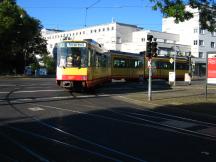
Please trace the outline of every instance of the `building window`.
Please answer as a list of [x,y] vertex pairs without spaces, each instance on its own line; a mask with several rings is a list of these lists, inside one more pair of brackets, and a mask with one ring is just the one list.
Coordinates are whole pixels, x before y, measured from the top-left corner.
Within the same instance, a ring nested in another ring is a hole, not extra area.
[[94,31],[91,30],[90,32],[92,33]]
[[117,43],[120,43],[118,44],[122,43],[121,38],[122,37],[117,37]]
[[109,27],[107,27],[107,31],[109,31]]
[[200,34],[205,34],[205,30],[204,29],[200,29]]
[[204,58],[204,56],[203,52],[199,52],[199,58]]
[[198,29],[196,27],[194,30],[194,33],[198,33]]
[[204,41],[203,40],[199,40],[199,46],[204,46]]
[[211,32],[212,36],[216,37],[214,36],[216,36],[216,32],[212,32],[212,34]]
[[103,31],[105,31],[105,28],[103,28]]
[[114,27],[112,27],[112,30],[114,30]]
[[194,40],[194,45],[197,45],[198,43],[198,41],[196,40]]
[[83,34],[85,34],[85,31],[83,31]]
[[97,31],[100,32],[102,30],[100,29]]
[[141,38],[141,42],[145,42],[145,38]]
[[211,42],[211,48],[215,48],[215,42]]

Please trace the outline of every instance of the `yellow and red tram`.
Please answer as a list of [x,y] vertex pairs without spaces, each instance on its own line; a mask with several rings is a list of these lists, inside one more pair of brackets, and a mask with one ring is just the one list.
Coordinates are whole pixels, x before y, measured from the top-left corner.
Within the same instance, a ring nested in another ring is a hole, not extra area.
[[56,80],[57,84],[63,87],[69,87],[67,88],[73,87],[80,86],[89,88],[102,83],[108,80],[110,74],[108,66],[109,62],[109,55],[107,55],[105,50],[97,43],[91,40],[79,41],[75,41],[67,40],[69,41],[64,41],[58,44],[57,49],[57,61]]
[[[59,86],[71,88],[72,87],[80,86],[90,88],[103,83],[112,79],[116,79],[135,80],[144,79],[148,78],[148,68],[147,59],[143,56],[145,55],[124,52],[114,51],[107,51],[101,47],[98,43],[92,40],[76,41],[70,40],[66,40],[58,44],[57,49],[57,66],[56,81]],[[160,56],[152,58],[152,78],[160,79],[164,79],[168,80],[169,72],[174,70],[173,63],[170,63],[170,57],[163,56]],[[184,57],[176,57],[176,79],[183,79],[185,73],[188,73],[189,67],[189,60]]]

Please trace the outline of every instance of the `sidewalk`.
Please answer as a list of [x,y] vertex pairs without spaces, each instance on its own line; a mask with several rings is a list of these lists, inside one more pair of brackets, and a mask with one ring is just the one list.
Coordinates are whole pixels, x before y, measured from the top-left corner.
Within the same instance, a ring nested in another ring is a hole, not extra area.
[[174,87],[170,87],[172,88],[167,90],[152,91],[152,100],[148,102],[148,94],[145,90],[145,92],[138,92],[118,95],[116,98],[127,102],[146,107],[153,110],[157,110],[175,113],[183,113],[189,117],[191,116],[189,114],[193,115],[200,116],[211,119],[215,121],[216,121],[216,86],[208,86],[208,95],[206,99],[205,92],[205,87],[202,85],[178,85]]

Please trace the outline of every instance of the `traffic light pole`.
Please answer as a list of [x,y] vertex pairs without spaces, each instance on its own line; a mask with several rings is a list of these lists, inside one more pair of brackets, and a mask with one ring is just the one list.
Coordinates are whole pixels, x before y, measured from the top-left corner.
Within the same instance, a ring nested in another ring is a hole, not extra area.
[[148,100],[151,101],[152,99],[152,57],[157,57],[157,39],[152,36],[154,35],[147,35],[146,51],[146,55],[145,56],[148,60],[148,70],[149,68],[148,72],[149,74],[148,85]]
[[148,63],[149,74],[148,85],[148,101],[151,101],[152,99],[152,67],[151,58],[149,58]]

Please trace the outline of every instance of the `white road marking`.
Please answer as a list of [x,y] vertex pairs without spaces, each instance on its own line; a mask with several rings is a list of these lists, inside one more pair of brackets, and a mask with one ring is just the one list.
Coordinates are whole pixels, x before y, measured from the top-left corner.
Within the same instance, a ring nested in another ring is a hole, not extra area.
[[201,133],[206,133],[216,137],[216,127],[212,127],[204,129],[197,131]]
[[[30,91],[15,91],[12,93],[32,93],[45,92],[65,92],[65,90],[32,90]],[[0,92],[0,94],[5,94],[10,93],[10,91],[6,91],[4,92]]]
[[34,90],[30,91],[16,91],[12,93],[31,93],[44,92],[65,92],[65,90]]
[[170,126],[174,126],[180,128],[186,128],[184,129],[189,128],[194,126],[198,126],[199,125],[194,123],[182,121],[176,120],[167,120],[169,121],[159,122],[162,124]]
[[31,107],[33,108],[28,108],[29,110],[34,111],[43,111],[44,109],[40,107]]

